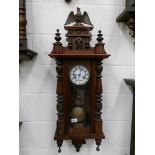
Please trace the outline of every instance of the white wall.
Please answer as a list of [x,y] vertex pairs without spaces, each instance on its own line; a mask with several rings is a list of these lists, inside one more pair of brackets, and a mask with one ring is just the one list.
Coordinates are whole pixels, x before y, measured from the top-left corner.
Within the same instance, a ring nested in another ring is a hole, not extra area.
[[124,78],[134,78],[134,42],[128,34],[128,30],[127,27],[120,23],[116,23],[116,18],[124,8],[125,4],[125,0],[73,0],[69,5],[63,0],[26,0],[27,14],[27,27],[28,47],[38,53],[38,56],[31,61],[27,61],[20,64],[20,121],[24,122],[20,132],[20,155],[56,155],[58,149],[56,143],[53,139],[55,130],[55,123],[57,118],[56,111],[56,96],[55,92],[56,88],[56,79],[55,62],[47,56],[52,49],[52,44],[54,41],[54,34],[57,28],[59,28],[62,35],[62,41],[65,46],[66,44],[64,35],[66,33],[63,27],[64,24],[70,11],[76,12],[76,6],[80,7],[82,12],[87,11],[94,26],[92,45],[96,43],[97,30],[101,29],[104,35],[105,48],[107,53],[111,54],[111,57],[104,61],[103,80],[104,95],[103,96],[103,114],[102,116],[104,124],[104,131],[106,138],[102,143],[100,152],[96,152],[96,146],[94,140],[87,140],[87,144],[82,146],[80,153],[76,152],[74,147],[71,145],[71,141],[64,141],[61,154],[66,155],[73,155],[77,154],[86,155],[92,155],[96,154],[101,155],[129,155],[130,144],[132,103],[132,93],[129,87],[123,81]]

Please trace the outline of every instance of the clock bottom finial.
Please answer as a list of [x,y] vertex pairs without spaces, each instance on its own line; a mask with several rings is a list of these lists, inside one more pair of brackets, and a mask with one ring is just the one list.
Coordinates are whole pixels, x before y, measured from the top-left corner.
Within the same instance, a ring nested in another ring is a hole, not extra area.
[[80,150],[81,144],[74,144],[75,147],[77,152],[81,151]]
[[61,152],[61,148],[63,141],[59,140],[58,142],[57,140],[57,145],[59,149],[58,150],[59,154]]
[[101,145],[101,141],[103,140],[100,139],[95,139],[97,147],[96,148],[97,151],[101,151],[100,150],[99,146]]
[[82,144],[86,144],[86,143],[85,139],[80,139],[82,140],[72,140],[72,143],[76,149],[77,152],[79,152],[82,145]]

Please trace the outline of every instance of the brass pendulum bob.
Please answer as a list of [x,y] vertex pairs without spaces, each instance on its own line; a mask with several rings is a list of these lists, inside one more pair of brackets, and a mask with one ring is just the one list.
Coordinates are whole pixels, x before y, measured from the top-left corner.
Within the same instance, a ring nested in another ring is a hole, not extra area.
[[83,99],[82,101],[80,94],[79,96],[78,94],[75,102],[75,105],[72,110],[72,118],[74,118],[78,120],[76,121],[78,122],[74,123],[74,127],[79,127],[84,126],[84,121],[86,117],[86,114],[84,108],[82,107],[84,103]]

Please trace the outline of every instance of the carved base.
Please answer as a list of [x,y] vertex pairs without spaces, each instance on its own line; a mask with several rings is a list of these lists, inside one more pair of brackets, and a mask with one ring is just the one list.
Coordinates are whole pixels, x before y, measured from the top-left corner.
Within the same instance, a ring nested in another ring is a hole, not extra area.
[[[57,141],[58,151],[60,153],[61,153],[61,149],[63,141],[63,140],[67,140],[71,139],[70,140],[72,139],[72,144],[72,146],[73,144],[77,152],[79,152],[82,145],[82,144],[86,144],[86,142],[85,138],[80,137],[76,139],[74,139],[73,140],[69,135],[63,136],[61,138],[56,133],[54,139],[55,140]],[[101,134],[103,135],[94,135],[86,136],[86,139],[95,139],[97,147],[96,148],[97,151],[100,151],[100,148],[99,148],[101,144],[103,138],[104,139],[105,137],[103,133]]]

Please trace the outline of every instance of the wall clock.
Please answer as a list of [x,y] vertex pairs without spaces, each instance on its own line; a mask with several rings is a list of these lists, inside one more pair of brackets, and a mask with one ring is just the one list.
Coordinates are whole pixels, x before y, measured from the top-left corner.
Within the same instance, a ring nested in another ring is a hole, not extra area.
[[99,151],[99,147],[103,138],[105,137],[102,128],[101,110],[102,108],[102,82],[101,78],[102,66],[102,60],[111,56],[107,54],[104,49],[103,37],[100,30],[97,36],[97,41],[95,47],[91,47],[90,44],[91,38],[92,36],[90,31],[94,28],[88,16],[87,12],[81,13],[80,8],[77,8],[77,13],[71,12],[70,13],[64,26],[65,30],[67,30],[66,39],[68,43],[67,47],[63,47],[61,41],[60,43],[61,37],[58,29],[55,38],[56,41],[53,45],[53,51],[48,55],[56,60],[57,82],[57,86],[56,90],[57,96],[57,112],[58,117],[56,130],[54,138],[57,142],[59,148],[58,152],[61,152],[61,147],[64,140],[71,140],[73,145],[75,146],[77,152],[79,152],[82,145],[86,143],[86,139],[95,139],[97,147],[96,150]]

